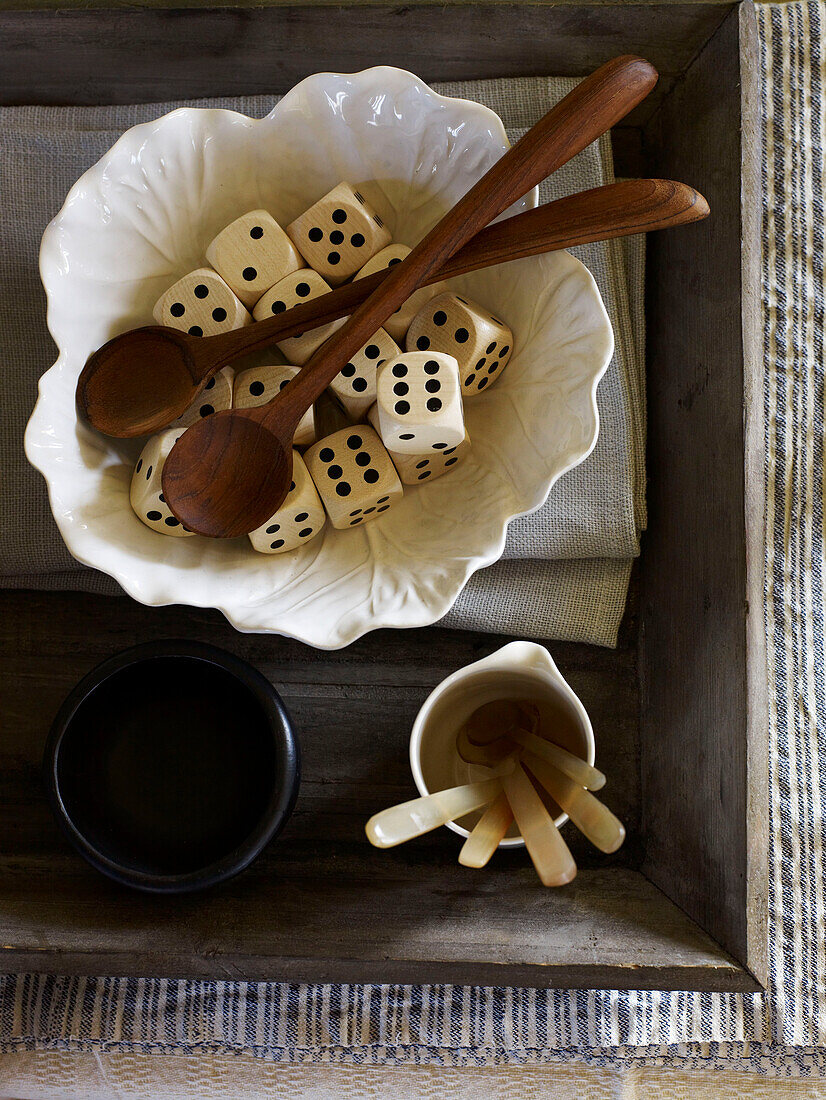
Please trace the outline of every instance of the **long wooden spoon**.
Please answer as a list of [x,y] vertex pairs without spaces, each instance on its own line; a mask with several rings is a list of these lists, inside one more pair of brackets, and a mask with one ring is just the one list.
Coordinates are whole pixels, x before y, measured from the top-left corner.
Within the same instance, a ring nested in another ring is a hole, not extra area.
[[352,357],[396,309],[462,246],[546,176],[564,164],[643,98],[656,81],[656,70],[642,58],[622,57],[608,63],[577,86],[562,102],[550,111],[476,183],[399,265],[395,265],[377,290],[352,314],[339,331],[322,346],[286,388],[267,406],[221,412],[202,420],[185,433],[170,452],[161,478],[167,507],[187,528],[203,535],[228,538],[244,535],[266,521],[282,503],[291,482],[293,433],[307,409]]
[[[352,313],[388,277],[388,268],[250,326],[202,339],[165,327],[149,326],[118,335],[91,356],[80,375],[77,387],[77,411],[94,427],[108,435],[124,438],[158,432],[179,417],[189,406],[216,372],[241,356]],[[605,185],[551,202],[484,229],[425,280],[435,282],[508,261],[602,240],[683,225],[703,218],[710,212],[705,199],[693,187],[669,180],[639,179]]]

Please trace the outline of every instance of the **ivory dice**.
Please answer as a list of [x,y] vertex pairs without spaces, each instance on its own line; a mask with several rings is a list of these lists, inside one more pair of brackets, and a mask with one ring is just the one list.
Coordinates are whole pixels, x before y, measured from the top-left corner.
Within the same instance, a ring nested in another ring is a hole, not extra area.
[[252,318],[246,308],[224,280],[212,269],[200,268],[182,277],[159,298],[153,310],[153,317],[158,324],[185,331],[194,336],[209,336],[251,324]]
[[445,352],[455,357],[459,365],[463,397],[476,395],[495,382],[511,357],[513,346],[513,334],[508,326],[481,306],[456,295],[448,293],[434,298],[416,315],[408,331],[406,345],[408,350]]
[[137,517],[149,528],[161,534],[182,537],[195,534],[185,528],[172,514],[162,493],[162,474],[164,464],[172,448],[183,433],[183,429],[177,428],[167,430],[151,438],[144,447],[134,469],[130,489],[130,504]]
[[377,410],[381,437],[388,449],[401,453],[420,454],[457,447],[466,437],[458,366],[454,356],[436,352],[407,352],[387,362],[379,369],[377,377]]
[[[463,441],[458,446],[420,454],[411,454],[387,450],[401,480],[404,485],[416,485],[435,480],[454,469],[470,451],[470,436],[466,433]],[[375,404],[368,414],[368,420],[375,430],[380,430],[377,408]]]
[[284,231],[265,210],[255,210],[242,215],[223,229],[207,247],[206,258],[244,304],[251,308],[268,289],[291,273],[305,266],[302,257]]
[[378,213],[367,203],[362,194],[347,183],[341,183],[318,201],[287,227],[286,233],[311,267],[322,275],[334,286],[342,283],[353,275],[374,255],[391,242],[391,236]]
[[225,367],[211,378],[194,402],[170,427],[178,429],[183,429],[191,426],[200,420],[217,412],[232,408],[234,371],[233,367]]
[[[403,345],[409,328],[415,316],[433,298],[448,291],[447,282],[440,281],[421,288],[413,293],[400,308],[384,322],[384,328],[399,345]],[[384,248],[369,260],[355,277],[355,281],[397,264],[409,254],[411,249],[405,245],[393,243]]]
[[289,492],[281,506],[266,523],[248,535],[255,551],[267,554],[281,554],[307,544],[320,533],[326,522],[324,507],[302,456],[293,450],[293,478]]
[[[272,364],[250,368],[238,373],[234,380],[233,408],[247,408],[259,406],[267,403],[280,392],[299,371],[298,366]],[[311,445],[315,440],[315,428],[314,411],[312,406],[301,419],[294,435],[294,444],[301,447]]]
[[[321,275],[310,269],[305,269],[289,275],[277,283],[263,296],[254,309],[254,319],[258,321],[329,292],[331,288]],[[329,336],[344,324],[346,317],[340,319],[278,342],[277,345],[291,363],[300,366],[309,360],[313,354]]]
[[376,400],[376,388],[377,370],[384,362],[401,354],[401,349],[382,327],[377,331],[369,342],[354,355],[352,359],[334,379],[329,388],[350,417],[354,420],[361,420]]
[[333,526],[341,530],[359,526],[383,515],[403,494],[402,486],[390,457],[374,429],[365,424],[343,429],[319,441],[305,453],[305,460]]

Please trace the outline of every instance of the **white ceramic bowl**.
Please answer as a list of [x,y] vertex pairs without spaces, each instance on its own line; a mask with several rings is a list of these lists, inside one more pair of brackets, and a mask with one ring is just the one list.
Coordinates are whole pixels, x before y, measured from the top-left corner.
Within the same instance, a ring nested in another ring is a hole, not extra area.
[[[319,74],[302,81],[261,121],[224,110],[182,109],[129,130],[75,185],[42,239],[41,275],[48,299],[48,325],[61,354],[40,382],[40,395],[26,432],[26,454],[47,480],[52,511],[68,549],[78,560],[109,574],[134,598],[148,605],[175,603],[218,607],[238,630],[282,633],[321,648],[338,648],[379,627],[413,627],[432,623],[445,614],[474,570],[496,561],[503,549],[508,521],[540,507],[555,479],[588,455],[597,438],[596,386],[613,353],[612,331],[595,282],[583,265],[565,252],[521,261],[455,279],[455,288],[501,315],[514,330],[514,355],[497,386],[465,403],[473,454],[450,475],[413,491],[381,519],[355,531],[330,528],[299,552],[278,556],[256,555],[245,540],[171,539],[140,524],[129,507],[129,482],[141,442],[109,440],[78,423],[73,399],[78,374],[90,353],[117,332],[150,322],[155,299],[180,276],[203,263],[205,246],[225,224],[250,208],[264,207],[285,225],[341,179],[358,186],[384,217],[395,240],[413,245],[502,154],[508,143],[501,120],[480,104],[439,96],[410,73],[382,66],[355,75]],[[532,194],[514,210],[535,204]]]

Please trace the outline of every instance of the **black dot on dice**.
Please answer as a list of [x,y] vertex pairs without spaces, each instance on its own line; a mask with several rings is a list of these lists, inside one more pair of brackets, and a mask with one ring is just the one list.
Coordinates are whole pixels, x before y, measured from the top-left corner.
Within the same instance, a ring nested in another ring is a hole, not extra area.
[[442,401],[437,398],[430,398],[426,403],[427,409],[431,412],[438,412],[442,407]]
[[376,508],[372,507],[364,510],[364,515],[367,515],[372,513],[376,510],[374,509]]
[[350,377],[354,376],[356,372],[356,368],[354,364],[349,363],[342,369],[341,374],[346,377]]
[[430,393],[435,393],[439,391],[441,387],[441,383],[435,379],[429,379],[425,384],[425,390]]
[[291,480],[289,492],[290,491],[291,492],[295,490],[295,482]]
[[271,542],[271,549],[278,549],[284,546],[284,539],[279,539]]
[[418,349],[423,351],[429,349],[430,345],[430,339],[425,336],[421,336],[416,340],[416,345]]
[[357,465],[362,467],[370,465],[370,455],[365,451],[360,451],[355,457],[355,461]]
[[402,440],[410,440],[415,437],[414,433],[405,433],[398,436]]
[[136,466],[136,473],[139,473],[141,469],[143,464],[142,459],[139,459]]
[[330,233],[330,242],[335,245],[340,245],[344,240],[344,235],[342,231],[338,230],[335,230]]
[[431,471],[425,471],[417,476],[417,480],[423,480],[431,476]]
[[490,354],[495,351],[496,347],[496,341],[492,341],[487,347],[486,350],[486,354]]
[[309,230],[308,235],[309,240],[315,243],[320,242],[323,238],[323,231],[318,227],[314,227]]
[[445,462],[445,467],[449,467],[454,464],[459,460],[457,455],[456,457],[450,458]]
[[491,375],[495,373],[499,369],[500,363],[493,363],[488,369],[488,374]]
[[159,494],[159,501],[163,503],[167,503],[165,501],[165,498],[163,494]]
[[330,462],[334,457],[334,452],[331,448],[327,447],[319,451],[318,457],[324,462]]
[[271,310],[273,314],[277,314],[286,310],[286,302],[279,300],[272,303]]
[[170,307],[170,315],[177,317],[182,316],[185,312],[185,306],[179,302],[174,302]]
[[368,344],[364,351],[365,357],[372,360],[378,358],[380,351],[379,346],[372,344]]
[[343,472],[342,467],[336,464],[328,467],[327,471],[328,475],[332,480],[336,480],[342,476]]
[[378,499],[377,504],[381,505],[389,500],[389,496],[385,496],[383,497]]
[[146,475],[147,482],[150,478],[152,473],[153,468],[151,465],[147,468]]
[[207,297],[209,292],[208,287],[204,284],[199,284],[195,286],[194,291],[195,296],[200,299],[203,299]]
[[377,514],[379,514],[384,512],[388,510],[389,506],[390,505],[384,505],[384,506],[377,508]]
[[254,396],[259,396],[263,394],[265,390],[264,384],[260,381],[256,381],[251,383],[249,387],[249,393]]
[[475,382],[476,378],[476,374],[471,374],[465,379],[464,384],[466,387],[471,385]]
[[205,404],[199,408],[199,415],[203,418],[213,414],[215,410],[213,406],[209,404]]
[[509,345],[504,345],[499,352],[499,358],[503,358],[510,350]]
[[365,242],[365,238],[363,234],[359,233],[354,233],[351,237],[350,241],[351,245],[358,248],[363,246]]
[[466,305],[468,304],[467,301],[457,296],[457,300],[461,303]]
[[310,286],[305,282],[300,282],[296,287],[295,293],[300,297],[307,297],[310,293]]
[[394,258],[393,258],[389,261],[388,266],[389,267],[393,266],[401,262],[401,258],[400,257],[396,257]]
[[363,441],[361,437],[357,435],[352,435],[347,438],[347,446],[352,450],[359,450],[363,445]]
[[346,482],[339,482],[336,486],[336,492],[339,496],[344,497],[348,496],[351,492],[351,486]]
[[432,445],[433,449],[440,450],[444,450],[447,446],[447,444],[443,443],[436,443]]
[[433,360],[428,360],[424,365],[424,372],[429,375],[434,375],[438,373],[439,369],[439,365],[437,361]]
[[341,257],[337,251],[331,251],[327,257],[327,263],[333,266],[337,265],[340,261]]
[[407,366],[404,363],[400,363],[393,366],[392,372],[395,377],[401,378],[406,376],[408,372]]
[[356,509],[350,513],[351,517],[360,515],[361,513],[361,509],[359,508],[360,509]]
[[165,525],[171,527],[175,527],[180,525],[180,521],[173,516],[170,516],[165,519]]
[[337,224],[342,224],[346,221],[347,217],[346,211],[340,208],[338,208],[331,213],[332,221]]
[[226,310],[220,307],[218,307],[212,311],[212,315],[213,319],[217,322],[222,322],[226,320],[227,314]]
[[489,380],[488,377],[484,377],[479,380],[478,387],[479,389],[483,389],[487,384]]
[[159,521],[162,517],[162,513],[153,509],[152,511],[147,512],[146,517],[151,521]]
[[271,525],[266,528],[266,534],[273,534],[280,530],[280,524],[276,523]]
[[452,448],[445,450],[444,453],[445,456],[452,454],[456,449],[456,447],[452,447]]
[[433,319],[434,324],[438,326],[443,326],[447,320],[447,315],[445,311],[439,310],[434,314]]
[[302,522],[308,519],[308,512],[302,512],[297,514],[294,518],[295,522]]
[[429,459],[426,459],[415,465],[415,469],[422,469],[426,468],[429,464]]
[[407,383],[401,381],[394,384],[393,388],[393,392],[396,396],[403,397],[407,395],[409,391],[409,387]]
[[362,517],[358,517],[350,521],[350,526],[354,526],[360,524],[362,521]]
[[279,392],[285,388],[289,383],[290,379],[284,379],[279,385]]
[[467,329],[463,328],[458,328],[454,334],[455,340],[459,343],[465,343],[469,338],[469,333]]
[[249,234],[251,238],[256,240],[260,239],[263,235],[263,228],[260,226],[255,226],[250,229]]
[[257,277],[257,270],[253,267],[248,267],[242,270],[242,276],[244,280],[249,282],[254,281]]
[[203,335],[203,329],[199,326],[193,326],[188,329],[188,333],[193,336],[200,337]]
[[215,385],[215,376],[209,380],[209,381],[204,388],[207,390],[211,390]]
[[486,364],[486,358],[482,357],[482,358],[478,360],[475,366],[474,370],[478,371],[484,368]]
[[379,479],[379,472],[374,469],[369,469],[364,472],[363,476],[366,483],[372,484],[376,483]]
[[395,412],[399,415],[406,415],[410,410],[410,404],[406,401],[403,400],[396,403],[394,407]]
[[299,531],[299,537],[303,538],[307,537],[313,533],[313,530],[310,526]]
[[367,388],[367,381],[362,378],[358,378],[353,381],[352,385],[352,389],[357,392],[364,392]]

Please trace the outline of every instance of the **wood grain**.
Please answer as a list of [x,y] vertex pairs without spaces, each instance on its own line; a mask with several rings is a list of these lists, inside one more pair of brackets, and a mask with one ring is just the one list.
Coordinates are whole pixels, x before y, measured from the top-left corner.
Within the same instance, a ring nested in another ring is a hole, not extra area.
[[[740,82],[737,15],[733,13],[692,66],[645,132],[645,146],[658,172],[673,174],[701,188],[714,214],[702,225],[649,239],[648,316],[668,320],[649,325],[649,530],[644,547],[641,617],[643,819],[647,845],[643,871],[723,945],[762,979],[766,961],[750,931],[749,895],[765,878],[765,846],[750,850],[747,802],[750,777],[748,753],[747,634],[754,634],[747,599],[746,546],[754,563],[762,551],[763,525],[745,523],[743,395],[754,395],[759,362],[752,354],[745,366],[752,376],[745,381],[741,327]],[[756,668],[749,684],[758,714],[765,687]],[[764,806],[765,775],[752,774],[757,806]],[[766,737],[766,729],[753,728],[753,748]],[[755,280],[743,293],[756,294],[760,283]],[[749,447],[759,446],[752,430]],[[760,618],[760,602],[750,612]]]

